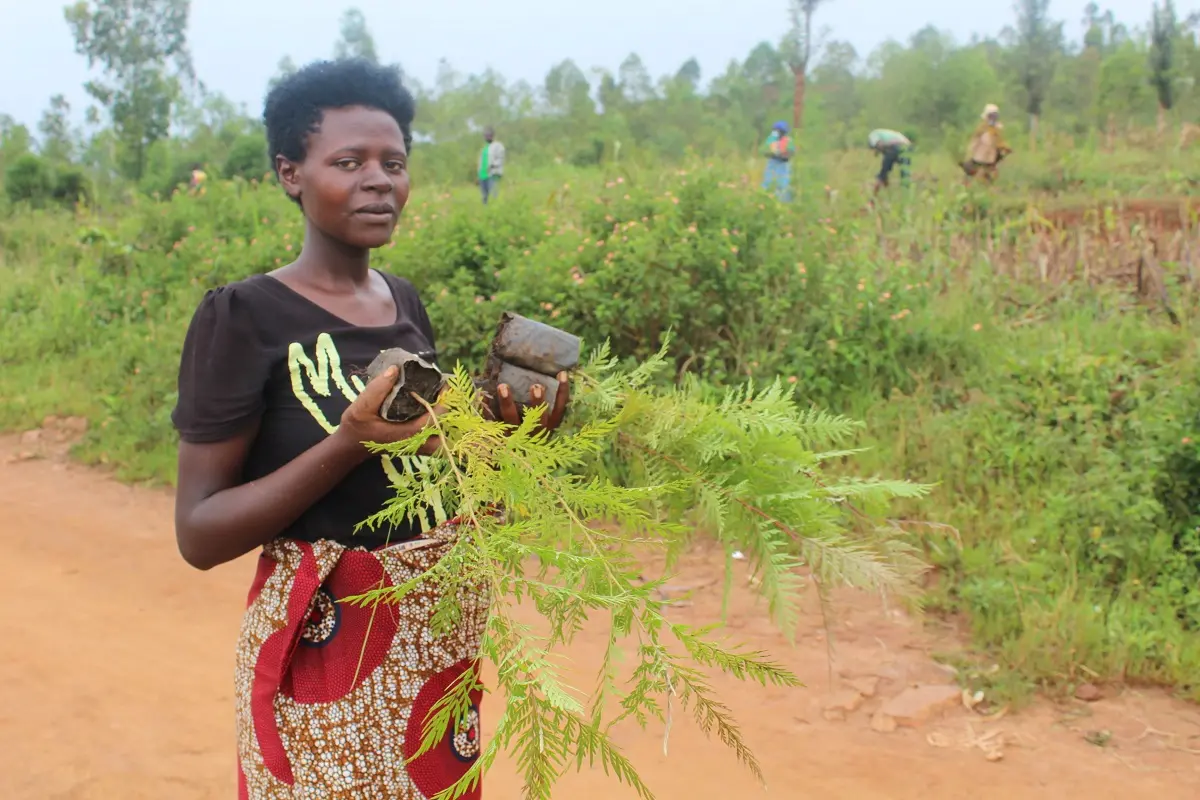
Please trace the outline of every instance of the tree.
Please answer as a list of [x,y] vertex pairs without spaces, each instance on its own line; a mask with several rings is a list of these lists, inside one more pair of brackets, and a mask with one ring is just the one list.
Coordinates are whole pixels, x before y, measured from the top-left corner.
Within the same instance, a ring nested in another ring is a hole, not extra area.
[[1131,120],[1145,114],[1148,121],[1148,113],[1153,104],[1152,82],[1144,52],[1133,42],[1127,41],[1117,47],[1104,59],[1100,71],[1097,104],[1100,120],[1111,120],[1120,117]]
[[769,43],[762,42],[753,48],[742,65],[734,71],[731,82],[725,90],[732,94],[739,109],[737,113],[752,123],[758,137],[769,122],[768,114],[772,113],[779,100],[781,89],[791,74],[783,54]]
[[626,105],[626,99],[617,80],[609,71],[602,69],[593,70],[593,76],[597,81],[597,97],[604,115],[619,115]]
[[635,105],[647,102],[654,97],[654,91],[649,74],[641,58],[636,53],[632,53],[623,60],[618,69],[618,79],[621,92],[630,104]]
[[16,159],[31,151],[32,145],[32,138],[27,127],[16,122],[10,115],[0,114],[0,170],[4,169]]
[[297,71],[297,67],[293,60],[290,56],[285,55],[278,62],[275,75],[268,81],[268,89],[272,89],[276,86],[284,79]]
[[692,94],[699,92],[701,77],[701,67],[698,61],[693,57],[687,60],[680,68],[677,72],[674,78],[675,82],[680,85],[689,88]]
[[340,25],[340,37],[335,46],[335,57],[339,59],[348,58],[360,58],[375,63],[379,63],[375,43],[369,31],[363,14],[358,8],[349,8],[343,14]]
[[864,106],[884,124],[897,129],[915,128],[931,143],[950,138],[956,153],[961,147],[960,127],[977,116],[981,99],[995,97],[1000,86],[985,46],[956,47],[950,34],[929,26],[912,35],[908,48],[884,44],[870,56],[871,69],[878,76],[864,86]]
[[1157,130],[1160,135],[1166,130],[1166,113],[1172,109],[1174,102],[1173,87],[1177,70],[1175,46],[1180,34],[1180,28],[1172,0],[1165,0],[1161,6],[1155,3],[1152,8],[1152,15],[1150,29],[1150,55],[1149,59],[1150,81],[1156,93],[1158,102],[1157,119]]
[[594,105],[590,97],[590,85],[586,76],[572,60],[568,59],[552,67],[545,78],[544,91],[549,108],[553,114],[575,116],[581,113],[594,111]]
[[1010,65],[1024,94],[1026,112],[1029,116],[1031,143],[1036,141],[1038,121],[1063,48],[1063,23],[1051,21],[1049,14],[1049,0],[1016,0],[1017,23],[1015,31],[1008,31],[1013,43]]
[[239,177],[247,179],[260,179],[272,170],[267,154],[267,143],[263,132],[241,134],[232,144],[222,169],[223,174],[228,178]]
[[1090,2],[1085,6],[1083,21],[1084,32],[1083,43],[1084,49],[1094,49],[1103,53],[1111,45],[1112,41],[1111,31],[1115,24],[1114,13],[1110,10],[1101,13],[1099,6],[1094,2]]
[[100,65],[106,81],[89,81],[84,88],[108,112],[122,148],[122,167],[127,177],[141,179],[150,145],[168,134],[173,106],[182,91],[182,80],[192,80],[194,76],[186,37],[190,0],[82,0],[64,10],[64,14],[75,40],[75,52],[86,57],[90,69]]
[[17,158],[5,168],[4,189],[12,203],[25,202],[37,207],[43,205],[50,195],[52,188],[51,173],[44,160],[38,156],[27,152]]
[[824,109],[828,112],[830,118],[842,126],[850,127],[862,106],[857,84],[855,69],[859,59],[856,49],[847,42],[834,41],[824,48],[823,57],[813,70],[813,85]]
[[63,95],[58,94],[51,97],[49,106],[44,112],[38,126],[41,135],[40,150],[41,155],[52,163],[70,162],[75,149],[74,138],[69,121],[70,105]]
[[784,40],[783,49],[792,72],[794,81],[793,110],[793,125],[794,135],[798,136],[803,123],[804,101],[808,66],[815,50],[813,45],[812,22],[813,13],[823,0],[791,0],[789,8],[791,27]]

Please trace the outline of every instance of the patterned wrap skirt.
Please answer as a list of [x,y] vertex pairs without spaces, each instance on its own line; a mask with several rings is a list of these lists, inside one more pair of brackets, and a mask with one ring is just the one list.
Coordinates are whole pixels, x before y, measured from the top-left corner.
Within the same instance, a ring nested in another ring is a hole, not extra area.
[[[433,638],[429,625],[437,597],[433,584],[412,590],[401,603],[357,606],[338,601],[376,588],[399,585],[429,569],[451,548],[456,528],[445,525],[422,538],[373,551],[324,540],[313,543],[280,538],[264,548],[250,592],[237,649],[235,687],[240,800],[425,800],[459,780],[478,758],[481,750],[480,692],[473,693],[470,712],[432,749],[413,760],[421,743],[426,714],[465,671],[478,669],[479,646],[489,610],[486,595],[464,593],[459,627],[449,634]],[[480,785],[463,797],[481,798]]]

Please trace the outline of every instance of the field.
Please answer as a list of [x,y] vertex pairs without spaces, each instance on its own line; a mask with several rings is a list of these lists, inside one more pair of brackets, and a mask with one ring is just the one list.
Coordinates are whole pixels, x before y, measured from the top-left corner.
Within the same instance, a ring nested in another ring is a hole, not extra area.
[[[1081,681],[1162,684],[1194,697],[1200,692],[1200,390],[1196,356],[1199,229],[1191,195],[1196,158],[1173,150],[1101,152],[1050,147],[1011,162],[994,189],[965,188],[950,162],[936,155],[918,157],[913,187],[894,187],[869,204],[872,162],[866,153],[830,153],[798,165],[796,202],[784,206],[758,190],[757,162],[695,160],[673,167],[554,168],[510,180],[500,203],[484,209],[471,186],[417,186],[394,241],[378,252],[376,266],[413,279],[430,310],[444,363],[478,367],[498,313],[508,308],[581,334],[591,346],[607,339],[622,358],[645,358],[673,331],[675,367],[717,385],[781,378],[802,401],[866,421],[857,469],[937,484],[933,496],[903,508],[903,523],[931,564],[925,608],[963,627],[975,645],[974,655],[953,657],[965,682],[1002,697],[1022,699],[1034,688],[1068,693]],[[301,246],[301,216],[274,185],[239,180],[210,182],[205,191],[75,212],[16,209],[0,220],[0,427],[23,431],[50,415],[86,417],[92,425],[75,455],[132,482],[173,483],[175,441],[169,418],[182,335],[204,289],[284,264]]]

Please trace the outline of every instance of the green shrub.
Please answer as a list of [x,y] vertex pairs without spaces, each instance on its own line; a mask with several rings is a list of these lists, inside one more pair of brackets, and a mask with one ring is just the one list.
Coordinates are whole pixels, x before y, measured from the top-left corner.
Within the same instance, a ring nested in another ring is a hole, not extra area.
[[80,167],[66,166],[57,169],[54,173],[52,195],[56,201],[66,205],[72,205],[89,200],[92,194],[89,181],[85,173]]
[[5,170],[5,192],[12,203],[28,203],[36,207],[43,205],[50,196],[52,188],[52,176],[49,168],[43,159],[31,153],[26,153],[16,158]]
[[[782,205],[758,190],[758,162],[649,169],[623,157],[621,172],[557,168],[507,184],[499,202],[485,207],[466,180],[448,190],[418,186],[392,243],[373,255],[375,265],[414,280],[434,322],[443,366],[479,367],[500,312],[509,308],[576,332],[590,345],[609,339],[618,358],[644,360],[672,329],[674,368],[716,385],[783,377],[803,401],[866,419],[871,449],[857,460],[863,470],[939,485],[934,495],[906,510],[910,519],[946,523],[955,529],[910,526],[938,571],[930,606],[965,616],[979,648],[1023,683],[1066,684],[1084,675],[1157,681],[1199,692],[1200,555],[1200,369],[1196,368],[1194,299],[1172,297],[1183,324],[1173,327],[1101,289],[1017,285],[993,274],[992,251],[1032,235],[1028,226],[1003,224],[1016,195],[964,190],[948,164],[942,181],[880,196],[869,214],[854,189],[825,193],[824,183],[850,187],[878,165],[857,150],[826,177],[826,159],[797,170],[797,202]],[[304,220],[277,186],[239,179],[210,181],[205,193],[173,192],[159,202],[139,194],[115,212],[20,210],[0,222],[0,427],[30,426],[49,413],[86,415],[94,422],[79,455],[114,466],[124,478],[173,480],[175,439],[169,419],[183,334],[203,290],[285,264],[300,251]],[[1071,170],[1088,181],[1101,180],[1105,165],[1081,158]],[[1028,317],[1012,312],[1014,295],[1038,309]]]
[[1009,332],[993,325],[987,329],[989,359],[966,370],[950,393],[931,387],[912,397],[896,398],[873,417],[875,431],[900,428],[903,437],[881,442],[873,468],[899,469],[912,479],[938,482],[942,520],[962,533],[954,547],[937,535],[927,542],[931,560],[948,577],[932,600],[941,608],[965,613],[976,636],[1004,665],[1045,684],[1096,673],[1196,687],[1200,669],[1197,534],[1200,467],[1195,441],[1200,421],[1200,380],[1194,347],[1175,332],[1145,320],[1088,311],[1065,315],[1052,329]]
[[241,134],[234,142],[225,161],[222,172],[226,178],[262,179],[272,168],[267,155],[267,143],[263,133]]

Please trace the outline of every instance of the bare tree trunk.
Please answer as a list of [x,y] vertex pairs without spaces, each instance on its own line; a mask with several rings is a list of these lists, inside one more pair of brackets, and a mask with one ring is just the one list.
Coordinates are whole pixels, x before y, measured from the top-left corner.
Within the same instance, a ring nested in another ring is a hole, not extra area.
[[806,70],[802,67],[798,69],[793,68],[794,78],[793,123],[793,135],[798,138],[803,121],[806,84]]
[[1115,145],[1116,125],[1114,112],[1110,112],[1107,119],[1106,140],[1106,148],[1108,152],[1113,152]]
[[1030,153],[1036,152],[1038,131],[1038,126],[1039,118],[1037,113],[1030,113],[1029,119],[1030,129],[1029,127],[1030,137]]
[[1166,114],[1167,110],[1160,101],[1157,107],[1157,136],[1161,139],[1165,133],[1166,129]]

